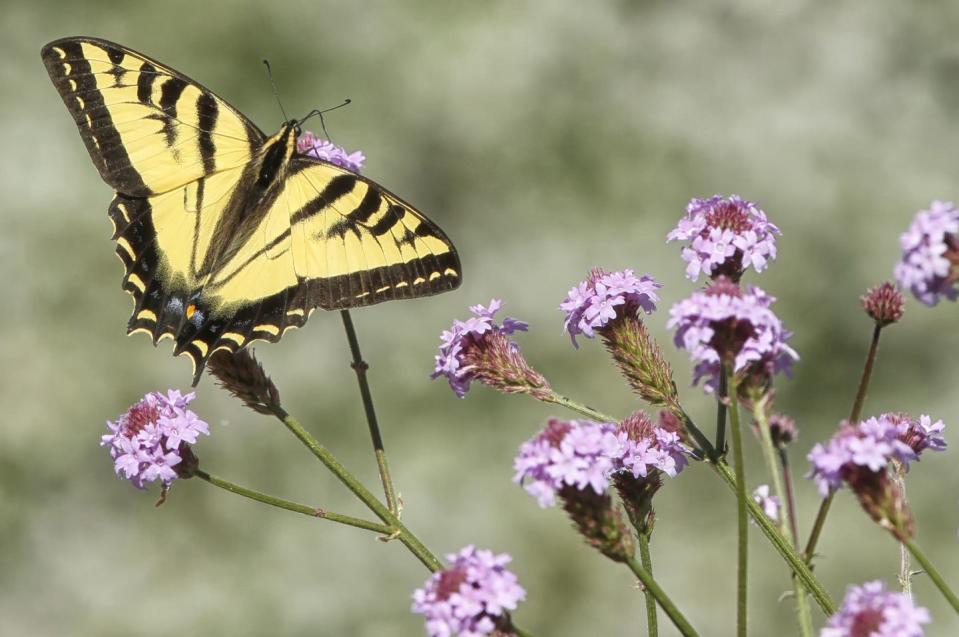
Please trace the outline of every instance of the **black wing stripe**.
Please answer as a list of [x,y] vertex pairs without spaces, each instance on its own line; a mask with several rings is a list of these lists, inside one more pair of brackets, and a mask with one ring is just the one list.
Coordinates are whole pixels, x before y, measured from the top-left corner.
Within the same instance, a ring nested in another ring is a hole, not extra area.
[[350,193],[354,189],[357,179],[354,175],[342,174],[332,178],[320,194],[296,211],[291,217],[291,224],[295,224],[305,220],[327,208],[340,198]]

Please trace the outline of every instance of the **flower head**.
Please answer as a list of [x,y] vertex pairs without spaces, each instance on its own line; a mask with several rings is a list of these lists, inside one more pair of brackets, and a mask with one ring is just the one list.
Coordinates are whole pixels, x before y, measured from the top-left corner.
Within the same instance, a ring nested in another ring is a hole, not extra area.
[[566,313],[564,328],[576,346],[576,335],[581,334],[592,339],[595,330],[600,329],[616,319],[628,316],[636,317],[641,309],[646,315],[655,310],[655,304],[659,299],[655,291],[661,287],[649,274],[638,278],[631,269],[609,273],[597,268],[590,273],[586,279],[570,290],[566,299],[560,304],[560,310]]
[[903,256],[893,271],[900,288],[909,289],[919,301],[933,307],[943,298],[955,301],[959,296],[959,211],[952,202],[933,201],[929,209],[918,211],[909,229],[899,237]]
[[199,434],[209,435],[208,424],[185,406],[196,397],[193,393],[182,395],[179,391],[170,390],[166,395],[156,392],[149,393],[115,421],[107,421],[111,433],[101,437],[101,446],[107,446],[115,464],[115,471],[117,475],[129,480],[137,488],[145,488],[146,483],[159,480],[166,487],[182,474],[186,458],[195,462],[188,446],[196,443]]
[[364,155],[360,150],[352,153],[347,153],[344,148],[329,141],[318,137],[308,130],[297,138],[297,153],[319,159],[333,164],[354,172],[359,172],[365,159]]
[[504,318],[501,325],[494,322],[493,317],[502,305],[502,301],[493,298],[488,306],[476,305],[469,307],[474,316],[464,321],[454,320],[452,328],[443,332],[439,352],[435,357],[435,369],[430,378],[445,376],[457,397],[464,397],[472,381],[476,380],[508,393],[524,392],[536,395],[549,389],[547,381],[537,372],[531,368],[520,353],[519,346],[508,337],[518,331],[526,331],[528,327],[526,323],[510,317]]
[[674,343],[689,352],[690,357],[696,364],[694,372],[694,384],[705,378],[704,388],[710,393],[718,386],[722,360],[734,361],[733,371],[738,374],[755,374],[766,382],[777,372],[791,373],[791,364],[798,359],[798,354],[785,343],[792,333],[785,330],[780,320],[770,308],[775,299],[756,287],[743,289],[725,277],[720,277],[705,290],[696,292],[688,298],[673,305],[667,327],[675,330]]
[[686,275],[694,282],[701,272],[713,278],[720,275],[726,275],[737,281],[745,270],[751,267],[757,272],[763,271],[770,260],[776,257],[776,235],[780,233],[779,229],[768,221],[765,213],[754,203],[733,195],[727,198],[716,195],[708,199],[692,199],[687,206],[686,213],[675,229],[667,235],[667,242],[677,240],[690,241],[689,245],[682,250],[682,259],[687,262]]
[[752,495],[753,500],[760,506],[767,517],[774,522],[778,522],[780,513],[781,505],[778,497],[770,494],[770,489],[769,485],[763,484],[756,488]]
[[584,420],[563,421],[553,418],[541,432],[521,445],[518,455],[514,461],[514,482],[522,485],[529,494],[536,498],[541,507],[555,506],[557,494],[568,488],[579,490],[591,489],[594,493],[601,495],[607,492],[609,476],[614,467],[612,455],[616,450],[616,439],[610,436],[616,429],[615,425]]
[[864,310],[881,327],[897,322],[902,318],[904,309],[904,298],[891,282],[887,282],[870,289],[860,299]]
[[807,457],[812,465],[810,476],[816,481],[821,494],[826,495],[831,490],[839,488],[843,482],[854,482],[862,470],[873,473],[884,472],[890,461],[895,460],[906,466],[912,461],[918,460],[922,451],[929,449],[936,451],[944,450],[946,446],[942,433],[944,426],[941,420],[933,422],[930,416],[924,414],[916,421],[901,413],[886,413],[862,421],[856,425],[843,423],[838,433],[825,444],[816,444]]
[[829,618],[819,637],[922,637],[924,633],[922,625],[931,622],[930,614],[927,609],[915,605],[907,594],[885,590],[885,584],[880,581],[872,581],[859,586],[849,587],[840,610]]
[[635,412],[621,423],[619,427],[611,434],[614,442],[610,443],[614,471],[630,473],[634,478],[647,478],[655,471],[674,478],[687,464],[686,454],[690,451],[682,442],[679,433],[654,424],[643,412]]
[[653,497],[663,484],[663,476],[675,477],[688,463],[686,456],[690,451],[682,442],[680,437],[681,429],[672,428],[673,421],[667,420],[655,425],[643,411],[637,411],[625,419],[614,432],[606,435],[611,438],[613,466],[612,480],[631,522],[639,533],[646,534],[651,532],[655,517],[652,502]]
[[526,592],[518,583],[517,577],[504,567],[513,559],[507,554],[496,555],[489,551],[467,546],[458,553],[448,555],[449,567],[434,574],[413,595],[412,611],[425,616],[426,633],[432,637],[478,637],[491,634],[498,629],[509,627],[506,612],[515,610],[519,602],[525,599]]

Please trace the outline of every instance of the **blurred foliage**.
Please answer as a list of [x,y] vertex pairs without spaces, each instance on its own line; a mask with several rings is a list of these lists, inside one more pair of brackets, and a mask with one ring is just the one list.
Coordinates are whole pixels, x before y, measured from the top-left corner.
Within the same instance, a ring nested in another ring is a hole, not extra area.
[[[367,174],[420,205],[456,240],[466,269],[463,289],[441,297],[374,307],[354,313],[408,524],[438,553],[472,543],[510,553],[529,598],[516,617],[538,635],[641,635],[643,606],[630,574],[585,548],[558,510],[542,510],[510,480],[514,450],[554,412],[533,401],[476,388],[463,402],[428,377],[439,332],[472,303],[505,298],[508,313],[531,321],[532,331],[520,339],[527,356],[562,391],[619,415],[638,407],[596,342],[571,349],[555,308],[565,293],[593,265],[648,271],[664,283],[664,307],[690,293],[676,247],[663,242],[690,197],[735,192],[759,202],[783,231],[779,260],[755,282],[773,294],[803,360],[779,389],[779,408],[795,416],[802,431],[793,455],[805,529],[819,501],[802,476],[808,447],[827,436],[849,409],[871,328],[856,300],[865,288],[891,276],[899,234],[929,199],[956,197],[959,93],[959,6],[940,1],[915,12],[910,3],[610,2],[255,2],[5,2],[0,74],[2,119],[0,268],[3,272],[0,352],[7,367],[0,392],[7,414],[0,435],[0,623],[3,634],[66,635],[264,634],[390,636],[423,634],[420,619],[408,613],[409,595],[427,574],[404,549],[350,529],[262,507],[195,482],[178,483],[164,508],[115,478],[98,440],[103,424],[148,390],[188,385],[189,363],[124,332],[128,311],[105,212],[109,198],[39,60],[40,46],[58,36],[84,34],[110,38],[152,55],[207,84],[270,132],[282,122],[259,60],[270,58],[285,107],[291,114],[353,98],[353,105],[327,117],[335,141],[368,154]],[[704,635],[730,635],[734,616],[734,511],[732,495],[708,472],[694,467],[660,492],[653,550],[657,577]],[[377,481],[339,316],[320,313],[279,344],[258,349],[291,410],[349,465],[375,485]],[[205,378],[195,405],[214,430],[196,449],[205,468],[251,486],[341,512],[361,510],[277,423],[243,409]],[[931,412],[956,432],[959,335],[955,303],[930,310],[911,302],[904,323],[887,330],[866,411]],[[899,551],[844,492],[833,507],[816,572],[838,600],[846,585],[875,577],[894,583]],[[955,451],[923,459],[907,479],[921,542],[954,585],[959,585]],[[756,635],[793,633],[788,577],[759,533],[753,538],[751,616]],[[916,577],[915,594],[936,619],[928,635],[955,635],[958,623],[924,576]],[[690,366],[670,346],[663,310],[649,320],[686,388]],[[711,401],[689,387],[684,399],[698,420],[712,422]],[[750,487],[761,482],[759,446],[753,446]]]

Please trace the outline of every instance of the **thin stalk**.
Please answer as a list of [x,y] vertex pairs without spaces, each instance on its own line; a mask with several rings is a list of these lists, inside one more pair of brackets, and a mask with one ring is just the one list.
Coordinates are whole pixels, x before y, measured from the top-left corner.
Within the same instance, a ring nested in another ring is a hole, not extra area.
[[[649,589],[644,587],[644,591],[647,621],[647,633],[648,637],[657,637],[658,633],[656,598]],[[639,532],[638,538],[641,560],[641,565],[650,576],[654,575],[649,548],[649,533]]]
[[391,533],[392,529],[385,525],[370,521],[327,511],[323,509],[289,501],[246,488],[196,468],[193,475],[215,486],[230,492],[268,505],[306,515],[312,517],[316,517],[343,524],[387,535]]
[[874,328],[872,338],[857,392],[851,412],[849,420],[854,423],[858,421],[860,417],[876,356],[882,328],[877,322]]
[[806,562],[811,563],[814,556],[814,552],[823,528],[828,513],[836,492],[835,490],[831,490],[827,496],[822,500],[805,548],[803,554]]
[[273,410],[278,419],[352,492],[378,517],[392,529],[391,537],[395,535],[429,570],[434,572],[443,568],[440,560],[385,506],[322,445],[292,416],[277,405]]
[[727,408],[724,400],[728,396],[727,379],[725,374],[721,374],[718,391],[717,412],[717,418],[715,442],[715,448],[720,457],[726,454],[726,416]]
[[[768,400],[768,393],[761,396],[754,396],[752,401],[753,409],[753,417],[760,432],[764,458],[773,483],[775,494],[781,504],[781,512],[779,522],[780,530],[794,547],[797,540],[793,513],[791,491],[787,499],[787,493],[784,487],[770,426],[766,413],[766,407]],[[791,574],[791,580],[795,596],[797,620],[803,637],[810,637],[812,633],[812,624],[804,589],[795,574]],[[787,522],[790,518],[793,522],[792,526]]]
[[542,399],[543,401],[562,406],[578,413],[598,422],[617,423],[621,420],[598,411],[586,405],[559,394],[554,391],[547,397]]
[[904,543],[913,557],[919,564],[943,595],[955,611],[959,614],[959,599],[946,583],[938,571],[922,552],[913,539],[907,539]]
[[737,532],[738,536],[737,549],[737,637],[747,637],[747,599],[748,577],[748,518],[747,513],[744,458],[737,397],[737,384],[730,364],[724,363],[723,368],[732,398],[730,404],[730,425],[735,466],[737,502]]
[[[898,579],[903,593],[912,598],[911,585],[912,568],[908,549],[901,543],[899,544],[900,558],[900,567]],[[893,465],[892,480],[900,492],[903,502],[907,501],[905,482],[905,468],[903,464],[893,459]]]
[[682,635],[686,637],[693,637],[699,635],[653,578],[650,572],[643,567],[634,557],[629,557],[625,563],[652,595]]
[[[818,605],[826,615],[831,615],[836,612],[835,603],[819,581],[813,574],[804,560],[793,548],[788,541],[765,514],[756,502],[749,498],[746,503],[750,515],[777,551],[785,560],[797,575]],[[737,492],[737,482],[732,470],[725,462],[709,464],[725,482],[733,492]]]
[[779,457],[782,469],[784,484],[788,506],[787,510],[789,527],[794,547],[798,549],[799,536],[794,491],[790,465],[786,448],[783,447],[779,449]]
[[375,457],[388,508],[391,513],[398,515],[399,510],[385,451],[374,408],[366,373],[370,366],[363,359],[349,310],[341,310],[341,315],[353,360],[351,366],[356,374],[362,400],[369,429]]
[[[882,327],[877,322],[873,331],[872,337],[849,419],[850,423],[854,423],[859,420],[876,358]],[[806,546],[804,553],[807,562],[811,563],[820,536],[836,491],[831,491],[822,501]]]

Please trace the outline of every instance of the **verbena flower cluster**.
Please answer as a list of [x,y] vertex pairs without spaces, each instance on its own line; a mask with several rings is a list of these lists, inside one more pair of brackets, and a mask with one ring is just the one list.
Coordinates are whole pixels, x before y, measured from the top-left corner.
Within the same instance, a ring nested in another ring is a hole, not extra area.
[[682,259],[687,262],[686,275],[695,282],[702,272],[710,276],[726,275],[738,280],[743,271],[749,267],[760,273],[767,265],[768,261],[776,257],[776,235],[780,233],[779,229],[768,221],[765,213],[754,203],[733,195],[727,198],[717,195],[707,199],[692,199],[687,206],[686,215],[667,236],[667,241],[681,240],[691,242],[682,251]]
[[560,304],[560,309],[566,313],[564,328],[576,346],[576,336],[580,334],[592,339],[595,331],[607,325],[610,321],[625,315],[636,315],[640,309],[647,315],[657,309],[655,304],[659,299],[655,291],[662,286],[647,274],[637,278],[632,269],[608,273],[598,268],[592,271],[586,279],[570,290],[566,299]]
[[670,477],[674,477],[688,464],[687,455],[690,451],[682,442],[678,433],[653,424],[645,415],[639,412],[625,420],[612,435],[615,441],[610,454],[614,462],[614,471],[625,472],[636,478],[646,478],[657,470]]
[[193,392],[183,395],[179,391],[171,390],[165,395],[158,392],[149,393],[115,421],[107,421],[111,433],[101,437],[101,446],[107,446],[114,461],[116,474],[129,480],[137,488],[145,488],[146,483],[160,481],[167,487],[178,477],[176,469],[183,459],[186,445],[195,444],[199,434],[209,435],[209,426],[186,407],[196,396]]
[[454,636],[475,637],[491,634],[498,628],[506,613],[516,608],[519,602],[525,599],[526,592],[518,583],[516,576],[504,567],[512,560],[508,554],[496,555],[487,550],[478,550],[471,545],[464,548],[458,553],[447,555],[449,567],[432,575],[423,587],[414,591],[412,611],[425,616],[426,633],[432,637],[450,637]]
[[547,425],[540,433],[521,445],[519,453],[514,462],[514,482],[522,485],[527,492],[535,498],[541,507],[549,507],[555,505],[558,493],[568,486],[578,490],[592,489],[598,496],[607,492],[610,473],[615,469],[613,457],[620,448],[614,433],[617,427],[609,423],[599,423],[587,420],[562,421],[554,418],[549,420]]
[[922,625],[930,623],[931,618],[927,609],[915,605],[907,594],[885,590],[885,584],[881,581],[872,581],[859,586],[848,587],[841,609],[829,618],[819,637],[922,637],[924,633]]
[[[470,311],[475,315],[465,321],[454,320],[452,328],[443,332],[439,352],[435,357],[435,369],[430,378],[446,377],[452,390],[460,397],[464,397],[475,375],[473,367],[464,360],[464,356],[471,347],[479,345],[484,335],[495,333],[505,336],[510,335],[517,331],[525,331],[529,328],[525,322],[512,318],[504,318],[502,324],[495,323],[493,317],[502,306],[502,301],[493,298],[487,307],[480,305],[471,306]],[[518,353],[518,345],[511,342],[506,346]]]
[[866,419],[855,425],[844,423],[837,434],[825,444],[816,444],[807,457],[812,465],[810,476],[815,480],[821,494],[825,495],[837,488],[856,470],[862,468],[874,473],[884,471],[890,460],[896,460],[907,466],[912,461],[917,460],[924,450],[942,451],[947,447],[942,434],[945,426],[941,420],[933,422],[930,416],[923,415],[916,421],[903,414],[887,413]]
[[308,130],[297,138],[297,153],[323,160],[354,172],[359,172],[365,159],[364,155],[360,150],[352,153],[347,153],[344,148],[329,141],[318,137]]
[[725,356],[734,357],[734,370],[737,374],[747,369],[758,370],[770,376],[781,371],[791,375],[791,365],[799,356],[786,342],[791,335],[770,307],[776,299],[756,287],[741,288],[722,276],[707,288],[672,306],[667,327],[675,330],[674,341],[677,346],[688,351],[691,359],[696,363],[694,371],[694,384],[705,378],[704,388],[710,392],[717,389],[721,373],[721,362]]
[[893,273],[900,287],[911,291],[918,300],[927,305],[934,306],[943,298],[955,301],[959,296],[959,211],[952,202],[933,201],[929,209],[919,211],[907,231],[900,236],[900,244],[903,254]]

